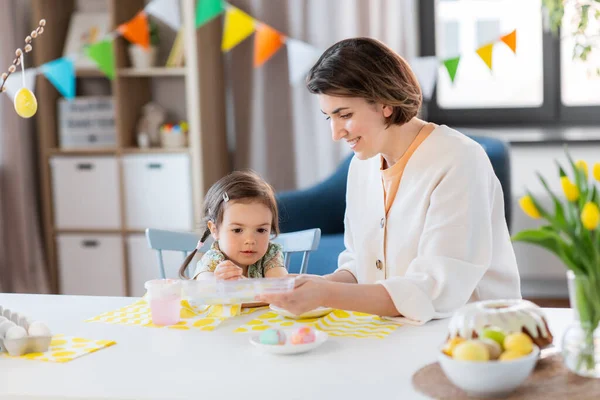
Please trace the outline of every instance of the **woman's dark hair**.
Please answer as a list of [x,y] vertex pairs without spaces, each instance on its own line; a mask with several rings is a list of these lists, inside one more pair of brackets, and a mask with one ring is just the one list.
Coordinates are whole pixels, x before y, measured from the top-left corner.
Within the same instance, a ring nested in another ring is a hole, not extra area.
[[[218,180],[207,192],[204,199],[202,227],[205,229],[201,239],[204,243],[211,233],[208,227],[208,222],[212,221],[218,228],[223,220],[225,203],[235,202],[246,203],[260,202],[269,208],[272,212],[271,233],[279,235],[278,212],[277,203],[275,197],[275,193],[272,187],[257,174],[251,171],[235,171]],[[179,272],[180,277],[185,277],[185,270],[188,265],[183,265]]]
[[422,93],[417,79],[407,62],[403,58],[379,41],[371,38],[362,37],[342,40],[336,43],[326,50],[309,72],[306,79],[306,84],[309,91],[314,94],[325,94],[335,96],[363,98],[371,103],[379,103],[393,107],[393,113],[385,120],[388,126],[395,124],[402,125],[409,121],[418,114],[422,103]]

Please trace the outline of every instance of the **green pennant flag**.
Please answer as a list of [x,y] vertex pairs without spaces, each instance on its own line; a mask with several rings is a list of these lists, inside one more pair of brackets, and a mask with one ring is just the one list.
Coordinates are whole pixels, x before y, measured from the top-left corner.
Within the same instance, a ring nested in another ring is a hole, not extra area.
[[196,28],[200,27],[225,11],[223,4],[221,0],[198,0],[196,11],[196,20],[195,24]]
[[460,60],[460,56],[453,58],[445,60],[444,59],[444,64],[449,74],[452,83],[454,82],[458,67]]
[[115,64],[113,48],[113,39],[108,39],[93,44],[85,48],[85,54],[96,63],[101,71],[110,79],[114,79],[115,73]]

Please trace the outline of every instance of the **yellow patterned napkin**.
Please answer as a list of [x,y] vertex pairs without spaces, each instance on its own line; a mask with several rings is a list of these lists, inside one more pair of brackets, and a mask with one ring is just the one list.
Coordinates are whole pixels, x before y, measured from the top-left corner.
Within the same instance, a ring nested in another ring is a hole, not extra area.
[[185,330],[194,329],[205,331],[212,331],[223,321],[233,316],[240,315],[250,314],[258,310],[255,309],[241,309],[241,305],[222,305],[200,306],[191,305],[187,300],[181,300],[181,310],[180,314],[181,320],[177,324],[169,326],[158,326],[153,324],[151,318],[150,308],[145,299],[141,299],[130,305],[116,310],[107,312],[87,320],[85,322],[98,322],[159,328],[164,328]]
[[341,336],[361,338],[369,337],[384,338],[397,329],[400,324],[385,320],[377,316],[369,314],[339,310],[334,310],[326,316],[317,318],[296,320],[284,317],[273,311],[266,312],[255,319],[245,324],[234,330],[234,332],[240,332],[261,331],[272,328],[278,329],[287,328],[298,328],[305,325],[310,325],[333,336]]
[[94,340],[62,335],[62,334],[54,335],[47,352],[41,353],[31,353],[16,357],[10,356],[6,353],[2,353],[2,357],[28,359],[51,362],[57,362],[62,363],[67,362],[87,354],[92,353],[115,344],[117,342],[106,340]]

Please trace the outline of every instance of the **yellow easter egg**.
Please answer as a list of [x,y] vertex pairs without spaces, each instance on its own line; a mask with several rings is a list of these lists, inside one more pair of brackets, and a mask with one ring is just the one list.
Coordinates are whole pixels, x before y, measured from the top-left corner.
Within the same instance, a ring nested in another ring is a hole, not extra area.
[[531,353],[533,349],[533,342],[531,338],[527,335],[521,332],[513,333],[506,336],[503,343],[505,351],[513,351],[518,352],[524,355]]
[[19,89],[15,95],[14,102],[15,110],[20,117],[24,118],[29,118],[36,114],[37,110],[37,101],[35,95],[29,89],[22,87],[24,88]]

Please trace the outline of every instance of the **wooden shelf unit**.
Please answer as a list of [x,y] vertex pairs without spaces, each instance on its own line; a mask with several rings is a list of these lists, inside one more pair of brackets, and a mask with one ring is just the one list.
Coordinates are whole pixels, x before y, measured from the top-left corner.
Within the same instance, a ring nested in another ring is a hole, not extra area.
[[[231,170],[226,141],[226,120],[223,57],[220,49],[222,29],[221,17],[198,29],[194,26],[196,0],[179,0],[184,30],[185,67],[174,68],[160,67],[139,70],[131,67],[127,52],[128,42],[118,35],[114,42],[116,76],[111,82],[100,71],[93,69],[76,69],[78,96],[90,94],[81,90],[87,80],[106,79],[111,95],[115,102],[116,144],[115,148],[61,149],[59,141],[57,103],[61,96],[52,84],[41,74],[37,77],[36,95],[38,100],[37,128],[39,163],[39,182],[42,210],[43,238],[52,291],[60,294],[56,236],[67,233],[92,234],[109,233],[122,235],[124,262],[123,277],[128,288],[127,238],[131,234],[141,234],[142,230],[126,227],[123,167],[122,157],[140,154],[154,155],[163,154],[188,154],[190,159],[191,188],[194,230],[199,230],[203,197],[210,185]],[[51,158],[58,156],[72,157],[113,156],[118,160],[119,180],[114,184],[120,186],[121,229],[94,229],[83,226],[79,229],[56,229],[54,216]],[[155,80],[163,80],[185,86],[185,95],[180,102],[185,103],[184,116],[189,126],[188,147],[177,149],[154,148],[141,150],[136,144],[136,126],[142,107],[151,100],[169,105],[173,103],[171,99],[164,99],[162,93],[153,91]],[[76,10],[76,0],[32,0],[32,25],[44,17],[47,21],[45,32],[36,41],[33,57],[36,67],[62,56],[71,16]],[[106,0],[106,8],[109,13],[113,30],[136,15],[148,2],[143,0]],[[162,45],[170,49],[172,42],[162,38],[168,27],[155,18],[159,25]],[[172,39],[177,33],[171,31]]]

